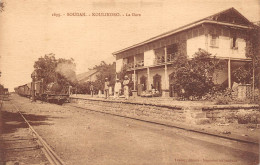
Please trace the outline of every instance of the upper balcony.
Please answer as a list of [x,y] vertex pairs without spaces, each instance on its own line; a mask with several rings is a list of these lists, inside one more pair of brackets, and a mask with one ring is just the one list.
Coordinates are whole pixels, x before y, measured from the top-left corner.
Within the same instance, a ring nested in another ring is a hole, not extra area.
[[144,60],[139,60],[141,61],[136,61],[136,65],[134,66],[137,68],[145,66],[144,65]]
[[132,62],[125,64],[124,63],[124,68],[127,70],[131,70],[135,68],[137,69],[140,68],[144,67],[144,60],[139,60],[141,61],[136,61],[136,62],[135,66],[133,62]]
[[177,57],[179,53],[180,52],[174,52],[176,53],[167,54],[167,60],[165,60],[165,56],[157,56],[153,59],[153,63],[150,64],[152,65],[146,66],[144,64],[144,60],[136,61],[136,64],[134,64],[134,62],[125,63],[123,67],[124,67],[125,70],[130,71],[136,69],[141,69],[146,67],[150,67],[163,65],[172,63],[174,61],[175,57]]
[[158,65],[162,64],[169,63],[173,62],[174,58],[180,53],[176,52],[175,53],[167,54],[167,60],[165,60],[165,56],[157,56],[154,60],[154,65]]
[[162,47],[155,49],[150,50],[143,53],[142,53],[124,58],[123,59],[123,68],[128,71],[150,67],[160,66],[163,65],[172,63],[175,58],[176,57],[177,57],[180,52],[177,44],[173,44],[166,47]]

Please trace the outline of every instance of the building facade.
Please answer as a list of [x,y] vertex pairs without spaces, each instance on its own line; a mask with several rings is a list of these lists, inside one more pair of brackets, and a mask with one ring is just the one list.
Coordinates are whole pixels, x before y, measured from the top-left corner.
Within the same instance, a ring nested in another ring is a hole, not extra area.
[[252,30],[252,23],[242,15],[235,8],[231,8],[221,12],[173,30],[126,48],[113,53],[116,58],[116,71],[117,73],[125,69],[130,74],[132,74],[132,79],[134,83],[134,90],[137,90],[139,95],[141,91],[155,89],[160,92],[162,96],[174,96],[172,85],[172,75],[173,71],[172,62],[179,55],[185,55],[189,58],[192,58],[195,53],[202,49],[208,52],[217,58],[222,60],[226,63],[226,67],[221,70],[214,73],[213,78],[215,84],[221,84],[225,82],[227,83],[227,87],[231,88],[233,83],[232,80],[232,71],[240,66],[253,60],[247,56],[246,46],[247,47],[250,34]]

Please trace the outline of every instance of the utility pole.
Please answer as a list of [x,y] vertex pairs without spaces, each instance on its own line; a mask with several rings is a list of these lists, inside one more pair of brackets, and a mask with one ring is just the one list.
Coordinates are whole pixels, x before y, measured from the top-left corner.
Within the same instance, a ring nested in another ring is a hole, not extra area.
[[255,101],[255,65],[254,56],[252,61],[253,63],[253,74],[252,72],[253,76],[253,79],[252,82],[253,80],[252,85],[252,93],[253,101]]
[[32,75],[31,73],[32,83],[31,87],[32,97],[32,101],[35,102],[36,101],[35,96],[35,80],[37,76],[37,75],[36,71],[33,71]]

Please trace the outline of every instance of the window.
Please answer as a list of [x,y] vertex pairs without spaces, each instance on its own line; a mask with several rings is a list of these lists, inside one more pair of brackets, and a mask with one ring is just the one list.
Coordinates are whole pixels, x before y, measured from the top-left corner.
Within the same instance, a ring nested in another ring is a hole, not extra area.
[[167,48],[167,62],[170,61],[172,61],[178,52],[179,51],[178,48],[178,44],[171,44],[173,45],[169,45]]
[[211,36],[210,45],[212,47],[218,47],[218,41],[219,37],[217,35],[213,35]]
[[231,40],[231,49],[238,49],[237,38],[235,35]]
[[154,50],[155,56],[154,63],[156,64],[165,62],[164,57],[165,55],[165,51],[163,47],[161,48],[159,48]]

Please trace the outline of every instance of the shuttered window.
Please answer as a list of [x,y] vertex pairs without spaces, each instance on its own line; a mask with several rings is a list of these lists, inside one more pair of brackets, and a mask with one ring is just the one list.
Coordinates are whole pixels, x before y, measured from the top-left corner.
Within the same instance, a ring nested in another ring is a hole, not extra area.
[[212,36],[211,34],[210,42],[210,46],[213,47],[219,47],[219,36],[214,34]]
[[237,37],[235,36],[231,38],[231,49],[238,49],[238,46]]

